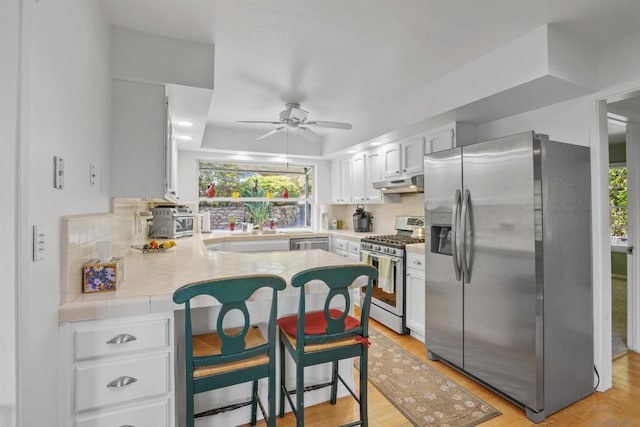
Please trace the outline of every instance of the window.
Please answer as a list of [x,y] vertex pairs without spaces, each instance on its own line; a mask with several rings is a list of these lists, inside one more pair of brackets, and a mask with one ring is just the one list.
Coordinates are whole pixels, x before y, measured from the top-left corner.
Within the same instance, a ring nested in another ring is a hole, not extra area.
[[609,184],[610,218],[610,232],[612,244],[626,244],[627,228],[627,170],[626,166],[616,166],[609,169]]
[[199,161],[199,211],[210,211],[211,230],[228,230],[234,222],[251,222],[258,228],[267,227],[271,224],[279,228],[290,228],[311,227],[312,195],[312,168],[300,166],[219,163]]

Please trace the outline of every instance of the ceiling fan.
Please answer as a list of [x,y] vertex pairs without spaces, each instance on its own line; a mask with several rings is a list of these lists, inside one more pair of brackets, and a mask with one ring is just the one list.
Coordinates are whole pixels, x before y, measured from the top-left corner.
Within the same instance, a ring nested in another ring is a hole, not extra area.
[[300,104],[296,103],[286,103],[286,109],[280,112],[279,117],[280,121],[238,121],[235,123],[258,123],[278,125],[278,127],[268,132],[257,137],[256,139],[259,140],[266,138],[276,133],[290,128],[298,132],[307,139],[313,141],[318,141],[321,137],[310,129],[310,127],[341,129],[351,129],[352,125],[348,123],[325,121],[307,121],[307,116],[308,112],[300,108]]

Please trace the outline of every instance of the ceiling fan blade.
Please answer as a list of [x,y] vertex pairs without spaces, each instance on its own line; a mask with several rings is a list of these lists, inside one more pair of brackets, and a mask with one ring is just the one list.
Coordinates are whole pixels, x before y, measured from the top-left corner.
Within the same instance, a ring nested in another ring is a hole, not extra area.
[[304,125],[306,125],[325,128],[346,129],[352,129],[352,125],[349,123],[336,122],[324,121],[308,121],[310,122],[305,122]]
[[315,133],[309,129],[305,127],[301,126],[297,126],[299,127],[292,128],[297,130],[303,137],[310,141],[315,142],[320,142],[322,138],[321,137],[321,136]]
[[268,137],[278,132],[286,127],[287,126],[281,126],[257,137],[256,140],[260,140]]
[[237,121],[234,123],[245,123],[264,124],[268,124],[279,125],[283,124],[281,122],[267,121]]

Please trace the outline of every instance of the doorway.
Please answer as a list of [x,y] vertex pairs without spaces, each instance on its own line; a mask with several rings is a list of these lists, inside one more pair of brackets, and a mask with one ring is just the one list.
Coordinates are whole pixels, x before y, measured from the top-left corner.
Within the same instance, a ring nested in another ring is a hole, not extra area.
[[609,204],[611,251],[611,290],[612,356],[615,359],[625,355],[629,350],[638,351],[639,335],[638,318],[640,311],[638,300],[639,289],[638,262],[633,255],[634,244],[639,238],[640,186],[640,142],[638,138],[638,123],[640,123],[640,93],[633,93],[607,104],[607,123],[609,139]]

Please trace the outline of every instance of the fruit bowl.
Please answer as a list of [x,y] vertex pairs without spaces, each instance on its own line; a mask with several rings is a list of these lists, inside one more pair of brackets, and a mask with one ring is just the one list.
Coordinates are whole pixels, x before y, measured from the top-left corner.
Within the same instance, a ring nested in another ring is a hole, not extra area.
[[165,252],[176,246],[176,242],[172,240],[160,243],[154,240],[150,241],[150,242],[142,244],[132,245],[131,247],[138,250],[142,251],[144,253],[152,253]]

